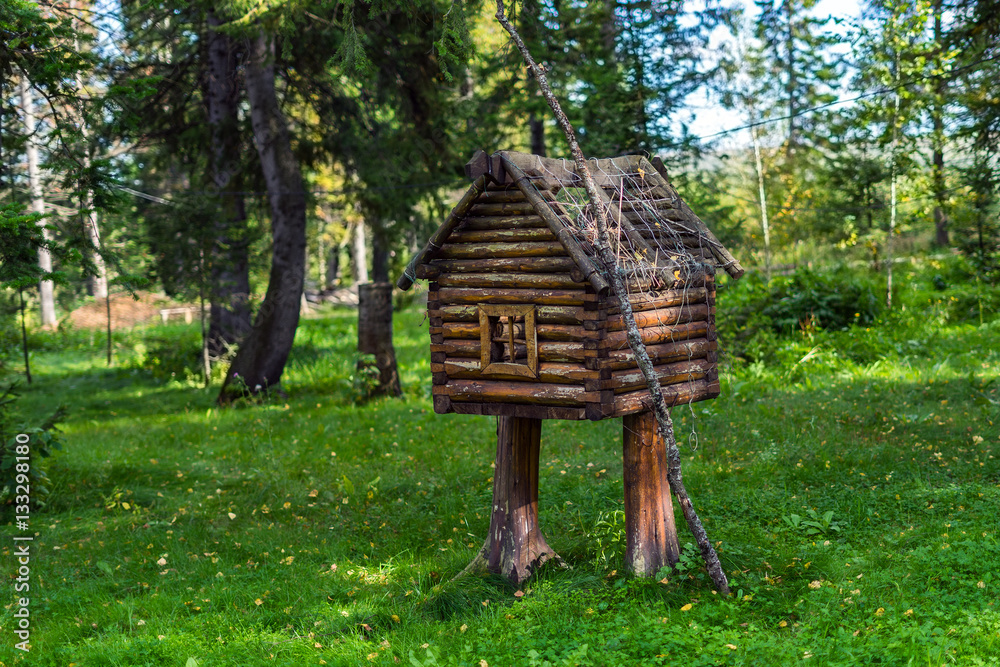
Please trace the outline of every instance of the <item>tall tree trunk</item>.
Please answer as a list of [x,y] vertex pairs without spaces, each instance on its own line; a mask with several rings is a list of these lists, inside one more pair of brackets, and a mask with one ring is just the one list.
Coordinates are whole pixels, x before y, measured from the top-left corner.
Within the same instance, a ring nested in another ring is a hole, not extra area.
[[795,49],[794,16],[794,3],[790,0],[784,0],[784,8],[787,22],[786,43],[786,52],[787,60],[785,64],[787,77],[786,86],[786,94],[789,118],[787,150],[786,155],[789,162],[793,159],[800,140],[796,116],[799,106],[799,101],[797,97],[797,79]]
[[[29,81],[26,74],[21,79],[20,95],[25,127],[28,138],[26,149],[30,192],[33,211],[41,215],[45,213],[39,169],[39,161],[37,144],[34,135],[37,130],[35,120],[33,98]],[[39,294],[41,323],[43,327],[55,326],[57,322],[54,301],[54,283],[50,280],[41,280],[39,284]],[[41,270],[47,273],[52,272],[52,257],[47,245],[38,248],[38,263]],[[52,239],[43,218],[38,224],[42,229],[42,234],[47,244]]]
[[886,248],[887,283],[886,294],[887,309],[892,310],[893,268],[893,246],[896,227],[897,203],[898,159],[897,151],[898,147],[898,136],[900,101],[899,85],[900,73],[899,55],[897,50],[895,61],[894,86],[896,86],[894,96],[894,111],[892,117],[891,170],[890,191],[890,222]]
[[306,246],[306,195],[299,165],[291,149],[290,134],[276,95],[274,64],[275,51],[273,35],[264,32],[250,40],[245,78],[255,140],[267,189],[272,222],[272,263],[267,291],[252,328],[232,364],[219,396],[221,404],[241,395],[241,384],[248,392],[256,393],[278,385],[294,340],[303,290]]
[[373,224],[372,247],[372,264],[371,281],[377,283],[386,283],[390,282],[389,270],[390,254],[390,249],[385,239],[385,235],[380,229],[379,224]]
[[[94,274],[87,277],[87,286],[88,294],[98,299],[108,298],[108,283],[107,268],[101,250],[101,242],[99,228],[99,217],[94,205],[94,194],[92,189],[86,188],[82,195],[82,208],[88,210],[83,220],[83,229],[88,248],[90,259],[93,264]],[[89,131],[88,125],[81,113],[80,128],[83,141],[83,165],[85,170],[89,170],[92,161],[90,152]],[[81,73],[77,71],[75,78],[77,89],[82,95],[83,89],[83,83]],[[79,40],[74,37],[74,48],[79,51]],[[71,2],[70,6],[73,11],[77,9],[75,2]],[[79,30],[78,22],[74,19],[74,30]]]
[[[944,76],[939,76],[936,86],[931,112],[933,128],[932,137],[933,147],[932,164],[933,162],[932,184],[935,201],[933,216],[935,224],[935,244],[944,247],[949,246],[948,220],[945,212],[946,194],[944,171],[944,120],[945,88],[946,84]],[[936,50],[935,61],[936,74],[942,75],[942,33],[941,0],[936,0],[934,7],[934,38]]]
[[758,178],[760,210],[761,210],[761,220],[764,244],[765,275],[768,283],[770,282],[771,274],[770,235],[765,189],[765,185],[759,139],[756,128],[751,126],[750,130],[753,142],[756,169]]
[[360,221],[355,227],[353,241],[353,251],[355,274],[355,283],[360,284],[369,282],[369,275],[367,257],[367,245],[365,225]]
[[329,249],[325,267],[325,289],[330,290],[337,287],[340,271],[340,259],[346,243],[342,243],[333,246]]
[[546,148],[544,126],[544,120],[538,117],[532,112],[529,117],[531,151],[533,154],[546,157]]
[[215,234],[210,254],[209,282],[210,320],[208,331],[208,349],[211,355],[219,356],[231,345],[237,344],[247,336],[251,328],[249,266],[245,203],[241,192],[241,145],[238,113],[239,97],[237,47],[232,38],[216,30],[222,23],[213,10],[208,13],[207,54],[207,73],[204,95],[211,136],[210,178],[219,198]]

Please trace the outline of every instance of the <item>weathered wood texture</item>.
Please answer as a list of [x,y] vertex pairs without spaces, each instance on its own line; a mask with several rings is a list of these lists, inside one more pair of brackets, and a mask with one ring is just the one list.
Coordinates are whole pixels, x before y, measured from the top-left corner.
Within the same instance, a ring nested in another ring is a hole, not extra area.
[[[642,411],[643,378],[628,346],[617,301],[609,296],[592,260],[562,219],[566,214],[555,193],[562,186],[541,175],[546,169],[565,176],[561,161],[501,160],[486,156],[479,160],[479,179],[448,220],[448,233],[433,236],[434,249],[411,267],[415,276],[433,280],[428,298],[435,411],[528,418],[599,419]],[[676,272],[676,257],[658,257],[659,270],[633,274],[626,279],[634,292],[628,297],[658,376],[671,403],[709,398],[718,384],[716,344],[714,340],[714,281],[710,272]],[[622,208],[617,224],[639,249],[656,254],[646,241],[661,232],[630,224],[634,208],[618,189],[643,178],[633,168],[640,163],[632,157],[599,164],[607,169],[629,167],[633,178],[605,183],[606,202]],[[531,332],[522,320],[509,325],[501,318],[490,338],[481,336],[480,306],[534,306]],[[683,235],[671,237],[679,253],[706,241],[695,224],[677,209],[676,200],[664,197],[654,203],[667,210],[666,219],[678,219]],[[527,337],[530,332],[536,342],[535,368],[519,367],[528,357]],[[483,340],[491,341],[489,353],[484,357]],[[645,191],[660,186],[647,182]],[[713,257],[707,247],[701,257]]]
[[359,285],[358,332],[358,351],[363,355],[370,355],[375,358],[371,361],[362,357],[358,362],[358,370],[362,371],[372,363],[378,370],[378,384],[371,389],[374,394],[386,394],[397,396],[402,394],[393,343],[392,314],[392,285],[388,283],[367,283]]
[[668,476],[669,467],[664,443],[657,431],[657,424],[652,412],[645,411],[623,417],[623,469],[626,539],[625,564],[638,576],[653,576],[662,567],[675,565],[679,559],[679,547]]
[[537,567],[546,561],[557,556],[548,544],[538,525],[538,470],[542,420],[517,417],[498,417],[497,448],[490,529],[483,549],[489,570],[506,578],[517,586],[526,581]]

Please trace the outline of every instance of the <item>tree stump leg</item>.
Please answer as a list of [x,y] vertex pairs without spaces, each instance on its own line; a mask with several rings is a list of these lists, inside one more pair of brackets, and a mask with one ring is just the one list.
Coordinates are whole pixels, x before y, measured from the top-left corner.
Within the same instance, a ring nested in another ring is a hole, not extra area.
[[626,528],[626,566],[638,576],[653,576],[662,566],[674,566],[679,560],[679,548],[668,476],[669,468],[665,445],[658,433],[656,419],[651,411],[623,416],[623,467]]
[[[497,431],[497,453],[490,530],[478,561],[483,559],[488,570],[503,576],[518,586],[528,579],[538,566],[550,559],[559,559],[558,555],[550,548],[538,526],[538,478],[541,426],[542,420],[513,417],[499,417]],[[475,560],[466,571],[474,570]]]

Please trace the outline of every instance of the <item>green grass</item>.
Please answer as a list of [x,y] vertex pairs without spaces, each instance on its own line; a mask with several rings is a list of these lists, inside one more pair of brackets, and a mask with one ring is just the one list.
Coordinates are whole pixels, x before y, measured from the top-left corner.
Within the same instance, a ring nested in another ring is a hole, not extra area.
[[[732,582],[733,597],[721,599],[696,561],[647,581],[622,573],[620,423],[547,422],[543,430],[540,519],[549,542],[573,568],[544,568],[519,595],[497,577],[451,579],[472,559],[487,531],[496,430],[492,418],[434,414],[430,403],[426,324],[416,309],[398,314],[395,326],[405,397],[355,405],[352,383],[355,313],[340,310],[302,323],[285,381],[288,397],[221,411],[184,369],[185,353],[150,372],[131,360],[155,347],[142,341],[175,340],[179,349],[195,345],[195,329],[176,326],[123,335],[116,340],[117,368],[104,369],[101,338],[62,336],[34,356],[36,380],[18,404],[35,422],[61,402],[69,405],[64,451],[50,460],[51,503],[33,516],[32,652],[14,651],[12,606],[0,614],[0,664],[13,665],[210,665],[784,665],[951,665],[1000,665],[1000,404],[995,380],[1000,372],[1000,323],[935,318],[911,302],[908,313],[840,332],[807,331],[773,339],[767,355],[728,367],[720,399],[675,411],[687,485]],[[4,605],[14,600],[12,543],[6,536],[0,544],[0,569],[10,581]]]

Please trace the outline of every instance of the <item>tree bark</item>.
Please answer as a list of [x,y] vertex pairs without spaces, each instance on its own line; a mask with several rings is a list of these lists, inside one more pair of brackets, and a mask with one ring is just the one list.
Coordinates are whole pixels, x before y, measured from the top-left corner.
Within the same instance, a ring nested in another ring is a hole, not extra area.
[[[35,137],[36,127],[30,83],[26,75],[21,78],[20,95],[25,127],[28,138],[26,145],[30,194],[33,211],[41,215],[46,214],[39,171],[38,149]],[[54,283],[50,280],[42,279],[39,284],[40,318],[42,327],[54,327],[57,323],[54,302]],[[43,218],[37,223],[42,229],[42,235],[47,244],[38,247],[38,263],[41,270],[46,273],[52,273],[52,259],[48,244],[52,240]]]
[[363,355],[373,355],[374,361],[359,358],[358,365],[359,372],[373,363],[378,370],[379,382],[372,394],[387,394],[398,397],[402,394],[393,344],[392,327],[392,284],[387,282],[359,284],[358,333],[358,351]]
[[354,231],[353,246],[353,250],[355,274],[355,282],[358,284],[369,282],[369,275],[367,257],[367,246],[365,225],[360,221],[356,226]]
[[668,476],[669,467],[665,443],[657,432],[656,419],[651,412],[646,411],[623,417],[623,469],[626,527],[626,566],[638,576],[653,576],[664,566],[673,566],[679,561],[679,548]]
[[372,228],[374,231],[372,237],[372,265],[371,278],[374,283],[390,282],[390,273],[389,269],[390,255],[390,249],[383,233],[379,231],[379,226],[373,224]]
[[481,551],[462,574],[484,568],[506,578],[518,587],[526,581],[540,565],[551,559],[561,560],[549,546],[538,525],[538,468],[542,420],[513,417],[498,417],[497,432],[497,450],[494,475],[493,499],[489,532]]
[[542,156],[546,156],[546,147],[544,127],[544,120],[532,113],[529,117],[531,152],[536,155]]
[[207,41],[207,74],[204,94],[208,121],[211,132],[211,152],[209,176],[219,199],[215,235],[211,250],[209,283],[210,321],[208,332],[208,352],[218,358],[230,346],[240,343],[249,333],[251,326],[248,246],[245,203],[241,193],[241,147],[238,112],[239,101],[237,48],[232,39],[216,29],[223,23],[213,11],[209,11]]
[[756,170],[758,178],[759,196],[764,247],[765,273],[766,280],[769,284],[771,277],[770,244],[770,235],[765,188],[765,182],[762,163],[759,138],[755,127],[751,127],[750,130],[754,149]]
[[274,36],[263,32],[249,41],[249,51],[245,77],[255,140],[267,189],[272,221],[272,260],[268,288],[251,330],[232,363],[219,397],[219,402],[223,404],[247,391],[257,393],[279,385],[286,361],[291,350],[299,318],[300,301],[303,292],[306,245],[306,196],[299,165],[292,151],[288,127],[276,97],[274,65]]
[[947,196],[946,192],[944,172],[944,112],[946,79],[942,75],[941,51],[943,47],[942,40],[942,13],[941,0],[936,0],[934,7],[934,38],[936,50],[935,61],[935,69],[939,77],[935,87],[935,92],[931,112],[933,129],[932,136],[933,147],[932,164],[932,180],[935,202],[933,213],[935,225],[935,244],[944,248],[949,246],[948,219],[945,210]]

